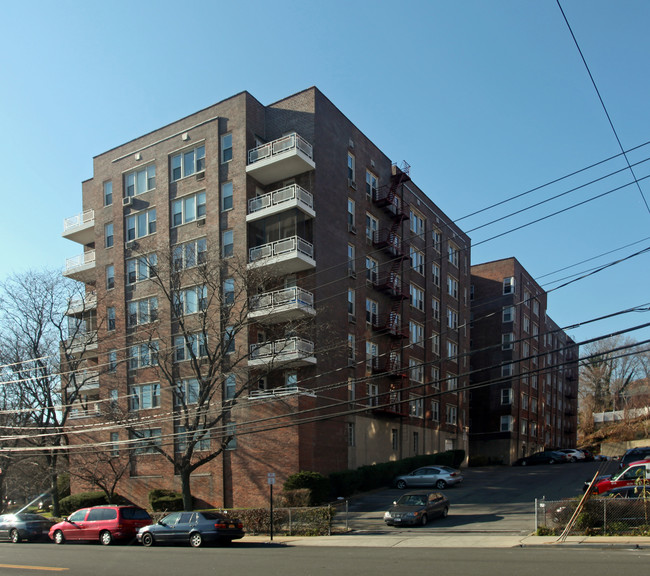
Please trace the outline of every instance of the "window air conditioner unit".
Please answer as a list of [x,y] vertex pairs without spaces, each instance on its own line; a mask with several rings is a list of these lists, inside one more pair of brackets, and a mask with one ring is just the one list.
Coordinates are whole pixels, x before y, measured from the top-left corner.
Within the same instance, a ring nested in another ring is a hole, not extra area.
[[197,219],[197,225],[198,227],[202,227],[204,226],[206,222],[206,218],[202,217],[204,218],[201,218]]
[[196,180],[203,180],[205,177],[205,170],[196,173]]
[[348,223],[348,231],[352,233],[352,234],[356,234],[357,233],[356,228],[357,227],[353,224]]
[[349,178],[348,179],[348,184],[349,188],[354,189],[356,190],[357,186],[355,181],[353,179]]
[[136,241],[134,240],[129,241],[125,242],[125,249],[130,250],[136,248]]
[[123,198],[123,207],[127,207],[132,205],[132,203],[133,197],[129,196],[127,196]]
[[352,268],[348,268],[348,276],[353,279],[356,279],[356,271]]

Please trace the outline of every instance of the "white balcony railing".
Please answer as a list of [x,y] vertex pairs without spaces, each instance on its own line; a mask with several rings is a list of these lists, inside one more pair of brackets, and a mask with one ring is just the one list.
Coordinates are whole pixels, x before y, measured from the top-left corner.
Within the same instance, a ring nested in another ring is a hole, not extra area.
[[260,294],[251,298],[250,305],[251,312],[256,312],[271,313],[276,309],[283,308],[295,305],[295,307],[313,309],[314,303],[314,298],[312,293],[296,286],[275,291]]
[[299,337],[291,337],[285,339],[257,344],[250,345],[250,361],[260,360],[268,362],[285,362],[293,360],[307,359],[314,356],[314,343]]
[[296,133],[292,133],[276,140],[259,146],[249,151],[248,156],[248,163],[252,164],[261,160],[282,154],[294,150],[299,150],[311,160],[313,157],[313,147],[306,140]]
[[255,262],[263,259],[289,255],[292,253],[302,254],[313,260],[313,245],[298,236],[293,236],[252,248],[249,251],[249,262]]
[[313,195],[296,184],[288,186],[249,200],[248,205],[248,213],[253,214],[262,210],[269,208],[297,202],[313,210]]
[[69,218],[64,219],[64,235],[81,226],[94,222],[94,210],[90,209],[81,213]]
[[74,277],[74,276],[85,272],[89,270],[94,269],[96,261],[96,250],[91,250],[70,258],[66,259],[64,275]]
[[280,387],[261,390],[254,390],[249,393],[249,399],[261,399],[279,397],[297,395],[301,395],[315,397],[314,393],[306,389],[300,388],[296,385],[289,385]]

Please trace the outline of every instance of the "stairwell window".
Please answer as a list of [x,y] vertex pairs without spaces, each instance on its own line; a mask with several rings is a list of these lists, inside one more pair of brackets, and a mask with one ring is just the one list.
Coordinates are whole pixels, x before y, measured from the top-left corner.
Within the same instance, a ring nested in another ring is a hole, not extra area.
[[116,328],[116,314],[115,307],[107,307],[107,330],[110,331],[114,331]]
[[201,172],[205,170],[205,146],[201,145],[193,149],[176,154],[171,157],[171,181],[173,182],[196,173]]
[[114,243],[114,230],[113,223],[112,222],[105,224],[104,228],[105,248],[113,247]]
[[112,205],[113,201],[113,190],[112,181],[107,181],[103,183],[103,194],[104,206]]
[[355,181],[355,159],[354,155],[348,152],[347,161],[347,165],[348,181],[350,185],[353,185]]
[[502,310],[502,319],[503,323],[514,322],[515,318],[515,310],[513,306],[505,306]]
[[172,202],[171,226],[174,227],[205,217],[206,213],[206,193],[203,191],[201,192],[183,197]]
[[155,171],[155,165],[153,164],[148,166],[125,174],[124,179],[125,197],[131,197],[136,196],[155,188],[156,184]]
[[106,283],[107,290],[113,289],[115,286],[115,276],[114,265],[109,265],[105,267]]
[[510,414],[505,416],[501,416],[500,421],[500,431],[503,432],[512,432],[513,426],[513,418]]
[[221,136],[221,163],[226,163],[231,161],[233,156],[233,151],[232,134],[228,133]]
[[233,182],[224,182],[221,187],[221,211],[228,211],[233,209]]
[[234,253],[234,234],[233,230],[227,230],[222,233],[222,257],[227,258],[232,257]]

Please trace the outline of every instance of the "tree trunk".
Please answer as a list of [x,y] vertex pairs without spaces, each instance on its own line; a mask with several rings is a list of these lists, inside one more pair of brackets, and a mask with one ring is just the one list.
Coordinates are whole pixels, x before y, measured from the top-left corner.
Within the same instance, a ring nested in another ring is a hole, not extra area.
[[184,510],[189,511],[193,510],[193,505],[191,491],[191,481],[190,477],[191,471],[189,466],[182,466],[180,470],[181,484],[181,488],[183,503]]
[[56,471],[56,461],[54,461],[52,465],[51,472],[51,480],[50,484],[52,503],[52,513],[53,517],[60,517],[59,495],[58,490],[58,475]]

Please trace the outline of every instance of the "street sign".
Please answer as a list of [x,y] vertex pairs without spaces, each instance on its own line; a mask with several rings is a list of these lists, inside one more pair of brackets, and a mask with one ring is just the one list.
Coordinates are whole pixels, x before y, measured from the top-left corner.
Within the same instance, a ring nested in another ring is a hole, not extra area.
[[267,483],[270,485],[274,485],[275,483],[275,473],[271,473],[273,472],[267,474]]

